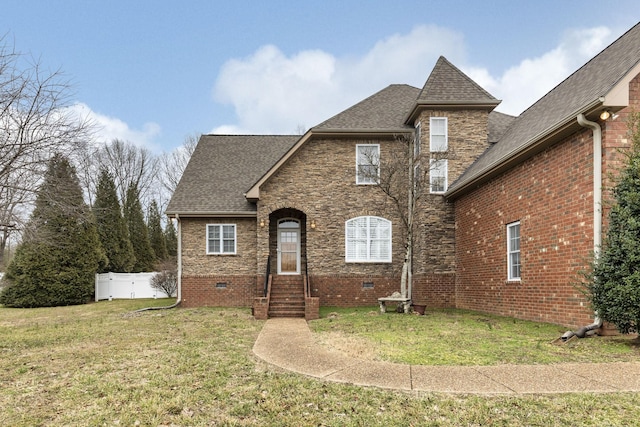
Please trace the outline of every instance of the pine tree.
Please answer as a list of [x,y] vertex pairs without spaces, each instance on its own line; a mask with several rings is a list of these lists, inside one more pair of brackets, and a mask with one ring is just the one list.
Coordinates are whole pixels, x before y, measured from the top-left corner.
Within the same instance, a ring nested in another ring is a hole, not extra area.
[[95,289],[95,273],[102,264],[107,261],[100,244],[94,220],[90,210],[83,200],[83,194],[75,170],[66,158],[60,155],[55,155],[50,162],[42,184],[37,193],[35,207],[24,234],[23,241],[7,270],[7,277],[11,283],[0,296],[0,303],[12,307],[36,307],[81,304],[89,301]]
[[164,232],[166,244],[167,252],[169,256],[175,258],[177,255],[177,237],[175,228],[172,221],[168,220]]
[[156,262],[160,262],[166,259],[168,255],[165,238],[162,228],[160,211],[158,205],[154,199],[150,206],[148,223],[149,237],[150,243],[155,255]]
[[145,222],[137,188],[135,184],[131,184],[127,189],[124,207],[124,215],[129,231],[129,238],[133,247],[135,262],[131,272],[148,272],[153,271],[155,256],[149,240],[149,236],[147,226]]
[[594,309],[600,318],[615,325],[621,333],[640,332],[640,244],[640,173],[640,113],[633,113],[629,119],[629,133],[633,142],[632,149],[627,158],[628,162],[626,167],[622,172],[613,193],[615,200],[610,212],[608,228],[599,259],[595,263],[592,280],[589,284],[589,297]]
[[93,211],[101,244],[108,259],[108,263],[102,268],[100,272],[130,272],[135,262],[135,258],[126,223],[122,214],[113,178],[107,170],[103,169],[100,174]]

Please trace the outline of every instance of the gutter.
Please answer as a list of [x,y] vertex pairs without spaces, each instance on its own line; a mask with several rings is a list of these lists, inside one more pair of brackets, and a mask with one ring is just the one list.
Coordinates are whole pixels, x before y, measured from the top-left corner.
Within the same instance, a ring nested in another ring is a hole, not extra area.
[[[590,121],[586,119],[584,113],[579,113],[576,118],[579,125],[591,129],[593,133],[593,201],[594,245],[593,250],[596,263],[599,256],[602,240],[602,217],[601,213],[602,199],[602,133],[601,126],[596,122]],[[594,315],[594,322],[581,328],[574,332],[570,331],[565,332],[561,337],[564,342],[575,335],[580,338],[587,336],[589,332],[601,327],[603,323],[597,312]]]
[[479,173],[457,188],[455,182],[452,186],[444,195],[448,200],[455,199],[466,193],[471,189],[499,174],[525,159],[543,150],[549,145],[557,141],[555,137],[565,131],[572,125],[578,111],[592,112],[602,105],[603,98],[599,98],[582,107],[582,108],[570,114],[550,127],[543,130],[529,139],[526,143],[521,145],[514,150],[507,153],[492,163],[483,167]]

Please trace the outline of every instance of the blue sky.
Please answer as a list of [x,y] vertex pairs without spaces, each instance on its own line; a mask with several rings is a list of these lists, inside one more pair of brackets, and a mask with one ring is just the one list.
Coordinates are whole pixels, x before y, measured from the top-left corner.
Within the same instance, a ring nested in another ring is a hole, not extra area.
[[640,20],[640,8],[635,0],[611,2],[556,0],[518,1],[429,0],[363,1],[286,1],[40,0],[4,0],[0,17],[0,34],[17,50],[35,57],[49,70],[61,69],[73,83],[74,106],[102,126],[97,136],[105,142],[117,136],[158,152],[173,150],[189,135],[204,133],[295,133],[309,128],[392,83],[404,83],[422,87],[438,57],[442,54],[503,102],[498,110],[516,115]]

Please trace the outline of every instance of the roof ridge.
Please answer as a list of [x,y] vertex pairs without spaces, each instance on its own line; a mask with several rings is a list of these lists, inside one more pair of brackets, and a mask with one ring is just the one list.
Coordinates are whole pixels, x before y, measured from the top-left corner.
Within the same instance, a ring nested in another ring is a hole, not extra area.
[[[443,85],[436,81],[440,78],[446,76],[446,80],[451,80],[447,74],[455,73],[460,78],[456,85],[456,89],[460,91],[460,82],[468,87],[470,85],[473,89],[481,94],[489,100],[496,101],[500,101],[492,95],[443,56],[441,55],[438,59],[432,71],[424,85],[417,99],[417,103],[424,103],[421,101],[429,101],[433,95],[433,90],[436,89],[440,90],[445,89],[441,86],[446,86],[446,89],[451,89],[452,85]],[[466,101],[470,101],[470,98],[460,97],[459,100]],[[435,99],[443,96],[436,94]],[[447,94],[450,95],[453,91],[448,91]],[[459,96],[457,93],[455,96]]]

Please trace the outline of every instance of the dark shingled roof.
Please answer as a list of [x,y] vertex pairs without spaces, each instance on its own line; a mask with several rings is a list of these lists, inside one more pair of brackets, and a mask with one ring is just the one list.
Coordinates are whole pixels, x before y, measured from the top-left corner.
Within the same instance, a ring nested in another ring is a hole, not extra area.
[[433,105],[457,103],[470,104],[492,104],[497,105],[499,101],[452,64],[444,57],[440,56],[417,99],[418,104]]
[[299,140],[301,136],[237,135],[202,135],[167,208],[167,214],[192,214],[251,213],[256,212],[256,205],[245,200],[244,193],[256,182]]
[[411,85],[391,85],[316,126],[311,131],[356,131],[397,130],[402,131],[414,128],[404,124],[404,119],[414,105],[420,90]]
[[488,123],[488,140],[490,143],[494,143],[498,141],[505,133],[511,125],[516,118],[517,117],[495,111],[493,111],[489,114]]
[[449,189],[448,193],[451,193],[489,172],[534,143],[543,135],[553,130],[563,123],[573,119],[587,108],[609,92],[640,60],[640,23],[635,26],[531,106],[516,119],[501,139],[487,150]]

